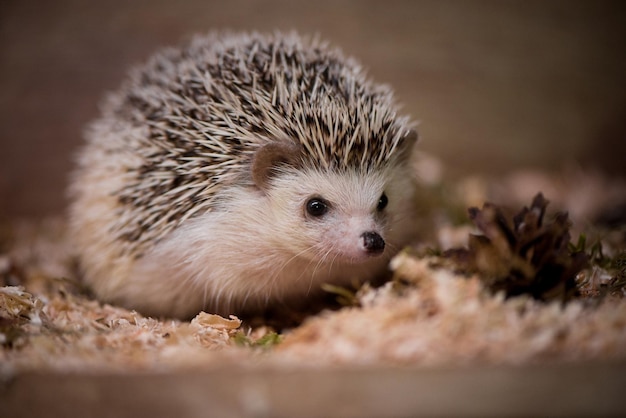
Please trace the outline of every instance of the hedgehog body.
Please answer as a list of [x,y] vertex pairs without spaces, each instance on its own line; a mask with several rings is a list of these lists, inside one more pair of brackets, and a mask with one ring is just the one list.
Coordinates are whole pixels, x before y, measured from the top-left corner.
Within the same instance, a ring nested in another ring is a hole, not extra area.
[[213,34],[196,38],[183,48],[170,48],[154,56],[146,65],[136,68],[120,90],[106,98],[101,117],[90,126],[71,186],[70,226],[86,281],[100,298],[153,315],[188,317],[202,310],[226,314],[255,310],[277,301],[301,298],[316,291],[323,282],[339,284],[355,279],[368,280],[384,271],[390,257],[405,245],[411,232],[412,183],[408,157],[416,138],[408,117],[398,115],[391,90],[368,79],[358,64],[322,42],[292,34]]

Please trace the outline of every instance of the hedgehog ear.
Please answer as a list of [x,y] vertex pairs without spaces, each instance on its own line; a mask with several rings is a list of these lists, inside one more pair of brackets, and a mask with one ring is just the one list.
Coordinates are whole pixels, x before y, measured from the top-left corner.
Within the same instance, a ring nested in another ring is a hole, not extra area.
[[400,140],[399,148],[397,153],[399,161],[405,161],[410,159],[414,146],[418,141],[418,135],[417,130],[411,129],[404,138]]
[[261,147],[254,155],[251,168],[251,174],[254,182],[261,190],[266,190],[272,177],[277,175],[281,166],[297,167],[299,164],[299,157],[300,151],[298,146],[292,143],[286,142],[272,142]]

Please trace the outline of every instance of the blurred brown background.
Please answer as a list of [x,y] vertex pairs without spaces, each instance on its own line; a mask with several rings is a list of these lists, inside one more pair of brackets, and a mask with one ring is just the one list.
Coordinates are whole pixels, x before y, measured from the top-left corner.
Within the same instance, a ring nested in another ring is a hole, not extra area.
[[377,80],[391,84],[408,112],[421,122],[422,148],[442,157],[456,175],[478,172],[500,174],[522,166],[556,170],[570,164],[600,167],[613,175],[626,175],[626,58],[626,1],[523,0],[460,1],[205,1],[140,1],[0,0],[0,217],[34,217],[61,212],[65,205],[64,190],[74,150],[81,142],[81,128],[97,114],[97,103],[104,92],[118,87],[129,65],[141,62],[160,46],[176,44],[195,33],[221,28],[252,30],[296,29],[302,32],[316,32],[361,60]]

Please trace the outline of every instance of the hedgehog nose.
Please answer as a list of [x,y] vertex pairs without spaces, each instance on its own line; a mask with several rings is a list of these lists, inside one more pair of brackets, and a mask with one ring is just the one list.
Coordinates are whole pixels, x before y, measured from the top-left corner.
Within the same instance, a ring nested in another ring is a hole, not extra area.
[[364,232],[361,236],[363,239],[363,245],[366,252],[372,254],[377,254],[382,253],[385,247],[385,242],[381,236],[375,232],[370,231]]

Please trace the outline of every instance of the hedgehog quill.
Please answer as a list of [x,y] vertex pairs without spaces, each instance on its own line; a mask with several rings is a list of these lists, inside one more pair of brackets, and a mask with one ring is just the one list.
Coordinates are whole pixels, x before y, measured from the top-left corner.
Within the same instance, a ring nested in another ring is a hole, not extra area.
[[163,50],[132,72],[119,91],[109,95],[103,104],[101,117],[90,125],[70,187],[70,227],[84,277],[99,298],[151,315],[189,317],[202,310],[226,315],[261,310],[273,303],[307,298],[325,283],[340,285],[356,278],[365,282],[383,273],[391,257],[409,242],[412,230],[411,219],[413,187],[409,158],[417,138],[410,117],[400,115],[391,90],[368,79],[358,62],[318,39],[279,33],[270,35],[214,33],[195,38],[185,46]]

